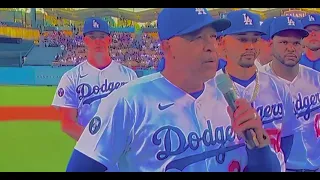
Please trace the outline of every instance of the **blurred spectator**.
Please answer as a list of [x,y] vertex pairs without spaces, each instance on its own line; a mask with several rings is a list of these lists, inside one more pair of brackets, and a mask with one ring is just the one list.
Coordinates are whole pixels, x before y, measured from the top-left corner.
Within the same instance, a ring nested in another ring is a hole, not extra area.
[[[139,35],[138,34],[121,32],[114,32],[110,34],[112,38],[112,43],[110,46],[110,55],[114,61],[116,61],[133,69],[152,69],[156,68],[160,58],[162,57],[160,50],[160,43],[155,33],[143,33]],[[41,34],[40,44],[44,44],[44,47],[61,47],[62,53],[57,55],[53,63],[53,66],[66,66],[70,65],[73,66],[78,64],[86,60],[86,49],[84,45],[82,35],[75,35],[69,36],[65,34],[61,31],[54,31],[50,32],[45,32]]]

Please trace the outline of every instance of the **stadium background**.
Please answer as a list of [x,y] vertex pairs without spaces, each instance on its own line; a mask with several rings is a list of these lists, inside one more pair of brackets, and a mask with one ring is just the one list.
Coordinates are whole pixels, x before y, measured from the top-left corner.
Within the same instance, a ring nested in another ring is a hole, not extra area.
[[[0,151],[0,172],[9,171],[13,172],[22,171],[64,171],[75,142],[60,130],[59,118],[55,110],[50,108],[55,89],[63,73],[85,59],[85,49],[82,41],[81,30],[84,18],[94,16],[104,18],[111,26],[113,40],[111,54],[113,59],[135,70],[139,76],[154,73],[161,54],[157,37],[156,18],[161,8],[30,8],[0,8],[0,140],[1,144]],[[314,8],[290,9],[286,8],[245,8],[260,15],[262,19],[274,16],[291,15],[300,18],[309,13],[320,13],[320,9]],[[226,13],[240,8],[208,8],[209,12],[217,18],[223,18]]]

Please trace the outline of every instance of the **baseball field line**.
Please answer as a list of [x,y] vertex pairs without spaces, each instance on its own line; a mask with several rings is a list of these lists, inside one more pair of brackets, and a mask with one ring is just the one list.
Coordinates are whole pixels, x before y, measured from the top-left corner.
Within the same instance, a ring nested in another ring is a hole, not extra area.
[[0,106],[0,121],[10,121],[15,120],[28,121],[32,120],[47,121],[59,121],[60,117],[58,110],[51,106],[7,106],[9,107],[4,106]]

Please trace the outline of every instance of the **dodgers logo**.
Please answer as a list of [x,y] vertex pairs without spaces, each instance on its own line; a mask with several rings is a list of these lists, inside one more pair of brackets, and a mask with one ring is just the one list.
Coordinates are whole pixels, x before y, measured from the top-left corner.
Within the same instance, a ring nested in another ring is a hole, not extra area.
[[[216,149],[193,155],[174,160],[168,163],[165,169],[165,171],[172,169],[176,169],[182,171],[186,167],[197,162],[203,161],[208,158],[214,157],[218,164],[223,164],[225,161],[226,152],[232,151],[241,147],[245,145],[244,143],[240,144],[233,145],[227,146],[227,142],[234,142],[235,138],[235,134],[231,126],[225,127],[217,127],[213,132],[210,120],[207,120],[207,130],[206,128],[201,136],[195,132],[190,132],[187,137],[183,134],[182,130],[176,127],[170,126],[165,126],[158,129],[154,134],[152,138],[153,145],[161,146],[161,145],[165,148],[156,154],[156,158],[161,161],[173,156],[179,155],[183,153],[189,149],[194,150],[198,149],[201,143],[205,146],[209,146],[220,145],[220,147]],[[178,148],[173,149],[172,137],[175,136],[178,140]],[[166,135],[159,137],[159,134],[164,132]]]
[[297,95],[297,99],[292,103],[294,103],[295,111],[297,118],[303,117],[305,121],[308,121],[312,112],[317,110],[320,109],[320,93],[312,94],[313,95],[303,97],[300,92]]
[[278,103],[270,105],[268,104],[264,106],[261,106],[255,107],[255,105],[256,104],[252,103],[252,107],[254,107],[259,115],[260,115],[261,119],[264,125],[265,124],[272,123],[274,121],[281,120],[283,117],[284,110],[283,109],[283,105],[282,103]]
[[[83,104],[89,104],[89,105],[95,101],[106,97],[111,94],[114,90],[118,89],[122,86],[126,84],[128,82],[108,82],[108,80],[106,79],[104,84],[100,85],[102,86],[100,87],[97,85],[93,86],[93,87],[89,84],[85,83],[81,84],[76,88],[76,92],[77,92],[79,96],[78,95],[79,100],[85,99],[83,102]],[[104,93],[105,94],[98,95],[100,92]],[[96,95],[97,96],[92,96],[92,95]]]

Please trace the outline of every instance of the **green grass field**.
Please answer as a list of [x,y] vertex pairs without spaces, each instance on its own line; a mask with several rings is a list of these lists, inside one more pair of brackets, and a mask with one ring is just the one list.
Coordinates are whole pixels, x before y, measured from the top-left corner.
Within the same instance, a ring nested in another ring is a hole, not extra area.
[[[61,131],[59,122],[39,121],[16,121],[0,122],[0,172],[56,172],[65,171],[67,163],[75,143],[76,142],[66,135]],[[55,91],[55,87],[5,86],[0,86],[0,106],[37,106],[50,105]]]

